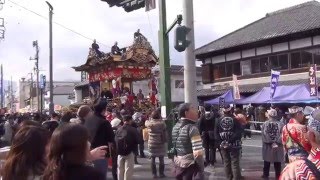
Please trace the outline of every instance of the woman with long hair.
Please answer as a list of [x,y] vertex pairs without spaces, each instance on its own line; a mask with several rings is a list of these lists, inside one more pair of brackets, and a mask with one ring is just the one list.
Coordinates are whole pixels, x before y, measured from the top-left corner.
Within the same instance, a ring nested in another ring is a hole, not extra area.
[[2,180],[38,180],[42,175],[46,165],[46,146],[48,143],[50,136],[49,132],[47,130],[37,126],[29,126],[27,125],[18,130],[13,139],[11,147],[5,162],[4,167],[2,170]]
[[152,173],[154,178],[157,178],[157,170],[155,161],[158,156],[159,159],[159,176],[160,178],[164,178],[166,177],[164,173],[165,166],[164,161],[164,157],[166,154],[166,148],[165,144],[167,141],[166,125],[165,124],[161,117],[161,109],[159,108],[157,109],[151,113],[151,119],[145,122],[145,125],[148,130],[149,135],[148,140],[148,147],[151,158],[151,167]]
[[74,179],[79,180],[105,180],[107,176],[102,173],[94,168],[86,165],[86,161],[90,156],[90,151],[89,134],[86,128],[79,124],[66,124],[66,125],[58,127],[54,132],[51,138],[49,154],[48,155],[48,164],[43,176],[43,180],[70,180]]

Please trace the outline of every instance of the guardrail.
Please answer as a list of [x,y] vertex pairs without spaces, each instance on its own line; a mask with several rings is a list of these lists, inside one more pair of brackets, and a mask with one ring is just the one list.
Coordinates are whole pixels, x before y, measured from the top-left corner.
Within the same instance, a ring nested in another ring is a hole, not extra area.
[[[245,131],[254,133],[261,134],[262,133],[261,130],[255,130],[249,129],[245,129]],[[256,124],[260,125],[264,123],[265,122],[253,121],[249,121],[250,124]]]

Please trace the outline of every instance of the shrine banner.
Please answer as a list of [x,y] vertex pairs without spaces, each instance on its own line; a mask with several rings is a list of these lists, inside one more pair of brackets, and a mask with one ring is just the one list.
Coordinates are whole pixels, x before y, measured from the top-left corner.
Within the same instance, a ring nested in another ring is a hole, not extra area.
[[107,80],[111,80],[115,79],[119,77],[126,78],[131,78],[136,80],[140,80],[144,79],[149,78],[151,74],[151,70],[149,69],[130,68],[117,68],[113,69],[101,71],[98,71],[90,73],[89,74],[89,82],[103,81]]
[[240,94],[238,82],[237,77],[237,75],[233,75],[233,95],[234,99],[239,100],[240,98]]
[[309,80],[310,92],[310,96],[318,96],[318,86],[316,74],[317,70],[317,67],[315,63],[314,65],[312,65],[309,69]]
[[280,72],[278,71],[271,70],[271,75],[270,90],[270,97],[272,100],[275,93],[276,89],[278,85],[278,81],[280,76]]

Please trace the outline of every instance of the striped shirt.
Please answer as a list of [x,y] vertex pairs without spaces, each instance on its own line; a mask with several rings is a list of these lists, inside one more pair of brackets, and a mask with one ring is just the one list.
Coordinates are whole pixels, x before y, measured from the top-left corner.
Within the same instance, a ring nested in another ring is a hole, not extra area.
[[175,164],[180,167],[184,168],[188,167],[196,162],[197,162],[198,165],[202,166],[203,162],[203,153],[202,140],[198,129],[194,122],[190,120],[186,119],[180,119],[180,120],[174,127],[172,133],[173,144],[174,144],[177,151],[177,155],[174,159]]

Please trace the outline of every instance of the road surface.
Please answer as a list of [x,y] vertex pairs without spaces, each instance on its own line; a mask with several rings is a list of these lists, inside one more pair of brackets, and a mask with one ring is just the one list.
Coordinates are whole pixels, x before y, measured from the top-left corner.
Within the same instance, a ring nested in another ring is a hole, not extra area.
[[[251,140],[243,140],[243,151],[242,156],[240,161],[240,165],[242,170],[242,174],[246,180],[261,180],[262,171],[263,167],[262,154],[261,155],[262,148],[261,135],[254,135]],[[139,165],[135,165],[134,174],[134,180],[148,180],[152,179],[152,175],[150,167],[150,163],[151,163],[150,159],[146,158],[143,159],[139,158]],[[217,151],[217,162],[215,167],[205,167],[205,173],[206,179],[211,180],[221,180],[225,179],[222,161],[220,156]],[[175,178],[172,174],[172,165],[170,160],[166,158],[165,161],[166,166],[165,173],[167,177],[163,180],[172,180]],[[271,164],[270,173],[270,180],[275,180],[274,175],[275,176],[273,167]],[[112,179],[111,173],[109,169],[108,175],[108,179]]]

